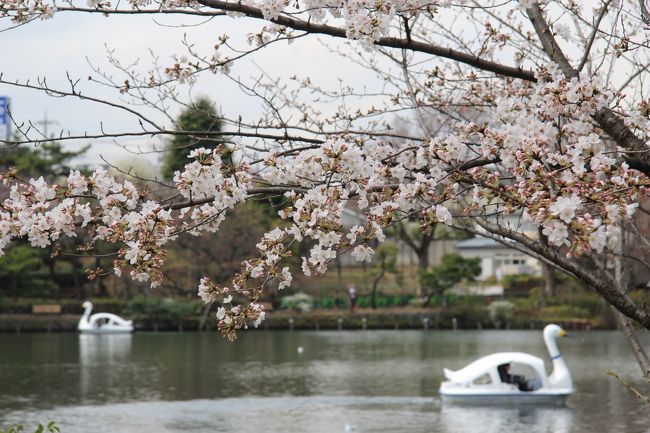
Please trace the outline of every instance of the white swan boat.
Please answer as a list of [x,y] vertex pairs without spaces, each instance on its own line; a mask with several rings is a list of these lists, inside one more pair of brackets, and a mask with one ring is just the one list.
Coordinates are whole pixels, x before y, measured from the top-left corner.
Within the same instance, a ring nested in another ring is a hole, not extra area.
[[101,313],[91,314],[93,306],[91,302],[87,301],[82,304],[82,306],[85,310],[78,324],[78,330],[82,333],[94,333],[98,334],[115,333],[128,333],[133,332],[134,328],[132,320],[126,320],[114,314],[108,313]]
[[[497,353],[483,357],[457,371],[443,369],[446,380],[442,382],[439,391],[443,401],[452,402],[487,404],[515,403],[548,403],[563,404],[574,391],[570,373],[558,350],[556,338],[566,335],[565,331],[557,325],[549,324],[543,331],[544,341],[552,361],[553,369],[551,374],[547,375],[543,359],[526,353],[514,352]],[[510,375],[507,370],[511,365],[530,374],[529,379],[524,381],[520,376]]]

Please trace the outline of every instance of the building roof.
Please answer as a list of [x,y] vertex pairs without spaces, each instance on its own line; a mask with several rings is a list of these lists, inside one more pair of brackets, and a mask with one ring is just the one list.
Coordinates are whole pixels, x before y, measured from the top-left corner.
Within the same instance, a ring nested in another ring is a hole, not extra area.
[[456,248],[460,250],[463,249],[492,248],[509,249],[509,247],[500,243],[495,240],[481,236],[476,236],[478,237],[456,242]]
[[365,216],[361,213],[356,210],[348,208],[344,208],[342,212],[342,223],[344,227],[351,227],[355,225],[363,225],[366,221]]

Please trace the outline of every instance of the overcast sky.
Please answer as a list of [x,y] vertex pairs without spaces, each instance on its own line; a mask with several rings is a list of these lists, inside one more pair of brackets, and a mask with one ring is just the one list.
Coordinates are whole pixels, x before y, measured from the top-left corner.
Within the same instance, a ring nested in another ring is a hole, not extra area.
[[[34,80],[40,77],[47,77],[49,86],[66,88],[66,71],[75,79],[80,79],[80,88],[84,94],[116,100],[119,96],[116,91],[91,84],[87,79],[92,72],[89,62],[107,71],[114,71],[106,59],[106,45],[116,51],[118,57],[126,64],[140,60],[140,70],[145,71],[152,65],[149,48],[159,55],[162,63],[171,65],[171,55],[184,53],[184,49],[180,42],[184,34],[207,53],[221,34],[229,33],[232,43],[242,48],[248,47],[245,36],[263,26],[263,21],[223,17],[198,25],[199,19],[182,16],[119,16],[104,17],[96,14],[58,13],[52,20],[34,22],[2,33],[4,59],[0,67],[5,79]],[[10,96],[13,116],[20,122],[49,120],[58,123],[49,125],[49,133],[65,130],[73,134],[98,132],[101,124],[108,131],[132,130],[133,119],[120,110],[110,109],[92,102],[83,102],[69,98],[51,98],[42,93],[0,84],[0,96]],[[275,76],[286,77],[296,74],[327,86],[336,86],[339,77],[349,82],[364,82],[374,78],[359,67],[327,53],[315,38],[304,38],[288,46],[283,42],[260,52],[254,56],[255,65],[248,61],[236,64],[233,71],[244,78],[259,75],[256,64]],[[242,95],[235,85],[222,77],[208,74],[196,84],[194,93],[207,96],[217,103],[226,114],[232,117],[242,115],[244,119],[251,119],[261,112],[259,101]],[[85,162],[100,163],[99,154],[113,163],[136,158],[111,143],[95,144]],[[135,148],[150,149],[153,143],[151,139],[131,139],[123,141]],[[147,164],[156,164],[160,158],[157,154],[142,157]],[[332,39],[322,39],[331,44]],[[78,147],[87,143],[80,141]],[[180,24],[195,24],[189,27]]]

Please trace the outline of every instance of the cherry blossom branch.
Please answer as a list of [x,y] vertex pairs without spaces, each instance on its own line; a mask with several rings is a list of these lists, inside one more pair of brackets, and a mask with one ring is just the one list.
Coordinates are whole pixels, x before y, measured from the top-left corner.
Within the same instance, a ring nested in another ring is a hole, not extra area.
[[[598,123],[621,147],[635,153],[633,157],[627,156],[626,159],[632,167],[650,176],[650,150],[642,139],[638,138],[626,125],[624,121],[610,109],[605,107],[596,112],[593,116]],[[576,77],[579,73],[570,64],[563,52],[557,43],[548,25],[538,4],[534,3],[531,7],[526,10],[541,43],[550,59],[556,63],[567,77]]]
[[52,96],[61,97],[71,97],[104,105],[121,110],[125,111],[137,117],[142,121],[152,126],[157,129],[163,129],[152,120],[148,118],[138,111],[124,105],[86,95],[76,89],[76,81],[73,81],[68,74],[68,81],[72,90],[66,91],[49,87],[45,79],[38,79],[38,85],[31,84],[29,80],[23,82],[17,81],[9,81],[3,78],[4,73],[0,73],[0,84],[6,84],[11,86],[33,90],[43,91]]
[[[532,81],[536,80],[533,72],[520,68],[512,67],[484,59],[462,52],[428,43],[393,37],[382,37],[376,43],[377,45],[394,48],[410,50],[429,54],[457,61],[482,70],[493,72],[499,75]],[[322,34],[340,38],[348,38],[345,29],[324,24],[318,24],[286,16],[281,15],[268,21],[290,28],[307,32],[313,34]],[[198,0],[198,3],[214,9],[241,13],[248,17],[261,19],[265,19],[262,10],[256,7],[240,3],[234,3],[218,0]]]
[[[280,135],[257,132],[231,131],[181,131],[161,129],[137,132],[127,132],[113,133],[104,131],[97,134],[65,135],[61,132],[57,137],[53,138],[58,141],[112,138],[129,137],[136,137],[141,136],[152,137],[161,135],[166,136],[187,136],[191,137],[196,136],[203,138],[214,137],[245,137],[274,140],[279,143],[284,142],[300,142],[321,144],[325,141],[321,139],[289,135]],[[53,137],[39,139],[9,140],[0,140],[0,143],[5,143],[8,145],[35,144],[51,142]]]
[[151,9],[144,9],[140,8],[134,9],[119,9],[115,8],[111,9],[74,7],[61,6],[57,8],[57,13],[62,12],[70,12],[100,14],[107,16],[112,15],[186,15],[204,17],[210,17],[225,16],[226,12],[200,10],[196,10],[181,8],[167,9],[163,8]]
[[600,12],[597,17],[587,43],[584,50],[583,56],[576,70],[578,73],[582,70],[586,63],[589,57],[591,50],[593,44],[596,38],[600,24],[603,18],[606,14],[610,5],[613,0],[607,0],[601,8]]

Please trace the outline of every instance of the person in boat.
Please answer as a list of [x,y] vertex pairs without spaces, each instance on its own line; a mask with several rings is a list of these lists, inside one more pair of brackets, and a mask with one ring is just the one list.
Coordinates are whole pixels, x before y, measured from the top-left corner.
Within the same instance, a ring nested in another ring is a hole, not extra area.
[[509,371],[511,366],[510,362],[506,364],[500,364],[497,368],[500,378],[503,383],[515,384],[520,391],[529,391],[533,390],[528,386],[528,383],[524,376],[510,374]]

